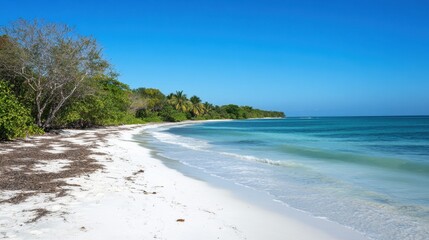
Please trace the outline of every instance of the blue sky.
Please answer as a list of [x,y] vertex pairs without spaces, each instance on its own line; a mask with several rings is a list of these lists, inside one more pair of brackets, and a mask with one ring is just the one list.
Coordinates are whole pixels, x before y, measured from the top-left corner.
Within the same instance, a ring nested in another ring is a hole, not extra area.
[[167,93],[183,89],[189,96],[195,94],[208,101],[217,104],[235,103],[241,105],[250,105],[261,108],[285,111],[290,116],[359,115],[429,115],[429,1],[379,1],[353,0],[345,1],[229,0],[169,1],[163,0],[123,1],[68,1],[25,1],[3,0],[1,4],[0,25],[4,25],[19,18],[42,18],[48,21],[63,23],[76,27],[79,33],[95,37],[104,50],[105,56],[120,74],[120,80],[134,87],[156,87]]

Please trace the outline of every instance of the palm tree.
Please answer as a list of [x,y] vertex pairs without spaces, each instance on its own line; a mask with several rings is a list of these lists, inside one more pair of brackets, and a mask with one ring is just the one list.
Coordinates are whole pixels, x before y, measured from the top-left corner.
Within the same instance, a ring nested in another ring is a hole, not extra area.
[[190,99],[191,104],[191,112],[194,116],[198,116],[204,114],[205,112],[205,108],[200,98],[196,96],[192,96]]
[[213,104],[212,104],[208,102],[204,102],[203,104],[205,109],[205,113],[207,113],[214,109],[214,108]]
[[191,108],[191,104],[189,100],[187,98],[186,94],[183,93],[183,91],[176,91],[176,93],[175,94],[171,94],[167,97],[169,97],[169,102],[175,109],[180,111],[185,112],[189,111]]

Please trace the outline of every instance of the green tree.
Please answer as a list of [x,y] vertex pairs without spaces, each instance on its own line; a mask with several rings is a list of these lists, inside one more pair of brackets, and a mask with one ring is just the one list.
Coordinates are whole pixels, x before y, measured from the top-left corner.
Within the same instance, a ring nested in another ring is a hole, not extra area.
[[130,114],[128,113],[128,109],[131,103],[130,99],[131,91],[127,85],[120,82],[113,76],[100,75],[92,79],[94,85],[94,94],[89,94],[81,100],[68,104],[58,122],[59,125],[77,127],[89,127],[95,125],[113,125],[129,123]]
[[161,116],[164,121],[171,122],[178,122],[182,121],[187,120],[187,118],[186,114],[180,111],[175,109],[173,106],[169,105],[165,105],[163,109],[162,108],[159,114]]
[[[25,83],[24,84],[25,80],[21,77],[17,76],[11,72],[6,70],[6,69],[1,67],[2,64],[0,62],[0,79],[2,79],[7,82],[10,89],[18,99],[25,107],[30,108],[32,107],[32,101],[33,97],[31,93]],[[3,52],[10,48],[11,48],[13,43],[11,42],[10,38],[5,35],[1,36],[0,37],[0,52]]]
[[191,105],[191,109],[190,110],[194,117],[197,117],[204,114],[205,112],[205,107],[202,103],[201,99],[195,95],[190,98]]
[[223,108],[227,114],[227,118],[235,119],[239,119],[243,118],[243,111],[238,105],[230,104],[228,105],[222,106],[222,110]]
[[205,111],[208,112],[212,111],[214,108],[213,104],[212,104],[208,102],[205,102],[203,103]]
[[133,91],[133,98],[132,96],[133,102],[131,108],[135,111],[143,109],[146,110],[153,112],[157,112],[157,111],[161,110],[166,103],[166,97],[159,89],[151,88],[139,88],[134,90]]
[[42,133],[43,131],[37,127],[34,123],[34,119],[30,115],[30,111],[23,106],[17,99],[13,93],[12,93],[4,80],[0,80],[0,140],[9,140],[17,138],[26,137],[27,135],[34,134]]
[[86,88],[85,83],[87,79],[102,73],[107,69],[108,63],[101,56],[101,51],[98,47],[94,39],[87,37],[83,37],[75,33],[72,29],[65,25],[46,23],[42,21],[27,21],[21,19],[6,27],[2,27],[0,31],[8,37],[8,44],[5,44],[0,50],[0,67],[1,71],[10,73],[17,77],[24,79],[24,83],[32,93],[35,117],[37,125],[45,129],[49,128],[62,108],[72,99],[85,92]]
[[176,91],[176,93],[174,94],[170,94],[169,97],[169,102],[176,110],[186,113],[184,112],[188,112],[191,108],[191,104],[189,100],[187,98],[186,94],[183,93],[183,91]]

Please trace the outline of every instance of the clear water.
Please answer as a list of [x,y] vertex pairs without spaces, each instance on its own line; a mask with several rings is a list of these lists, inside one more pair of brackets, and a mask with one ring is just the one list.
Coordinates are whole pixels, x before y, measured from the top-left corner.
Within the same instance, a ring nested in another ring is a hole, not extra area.
[[354,229],[365,234],[369,238],[385,240],[400,239],[429,239],[429,117],[330,117],[328,118],[298,118],[213,122],[152,129],[140,136],[150,143],[148,145],[165,157],[193,167],[198,171],[225,179],[233,184],[238,184],[266,192],[275,200],[309,213],[316,217],[323,217]]

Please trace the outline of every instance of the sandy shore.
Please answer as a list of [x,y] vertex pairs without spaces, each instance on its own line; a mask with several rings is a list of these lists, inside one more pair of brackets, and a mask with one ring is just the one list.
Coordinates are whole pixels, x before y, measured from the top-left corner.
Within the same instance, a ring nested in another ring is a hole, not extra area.
[[[297,211],[289,210],[290,214],[276,212],[244,200],[230,191],[217,188],[204,182],[188,177],[173,169],[168,168],[159,160],[152,157],[150,150],[143,147],[133,140],[133,136],[148,127],[156,127],[157,125],[130,126],[91,130],[67,130],[59,136],[42,136],[19,142],[19,146],[8,144],[0,144],[0,165],[4,180],[0,194],[0,239],[239,239],[364,239],[360,234],[324,220],[313,218]],[[14,151],[23,151],[28,148],[37,148],[48,155],[50,159],[33,161],[28,157],[23,157],[14,165],[6,164],[6,160],[10,159]],[[35,185],[47,190],[40,191],[31,187],[19,189],[11,183],[7,185],[7,179],[17,176],[15,172],[38,177]],[[67,159],[68,154],[80,152],[85,155],[74,156],[79,160]],[[43,174],[52,178],[44,182],[39,175]],[[80,165],[72,166],[74,161],[82,161]],[[32,162],[30,167],[24,164],[26,160]]]

